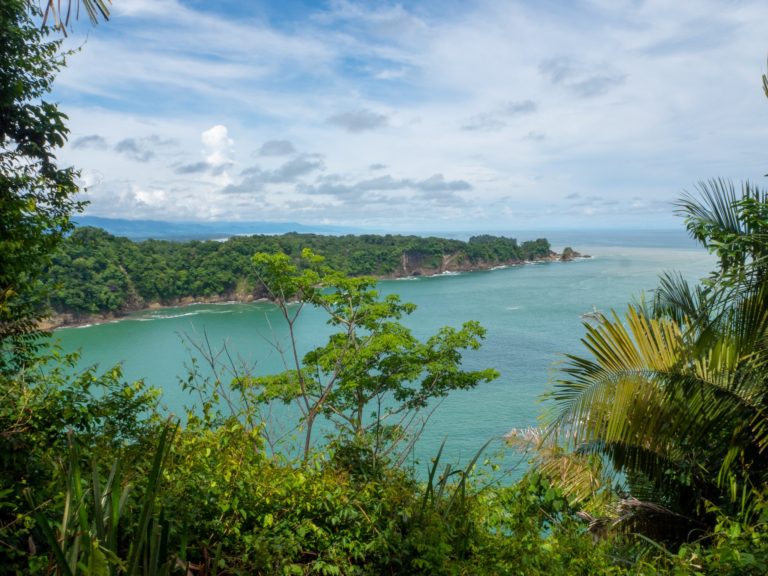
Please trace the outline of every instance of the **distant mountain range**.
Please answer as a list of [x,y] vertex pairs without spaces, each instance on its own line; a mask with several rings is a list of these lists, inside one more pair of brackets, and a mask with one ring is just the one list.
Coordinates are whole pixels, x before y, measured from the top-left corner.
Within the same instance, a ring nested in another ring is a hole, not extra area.
[[135,240],[157,239],[168,240],[191,240],[220,239],[240,235],[267,234],[281,234],[291,232],[324,234],[325,235],[353,234],[360,231],[349,228],[326,226],[309,226],[291,222],[172,222],[149,220],[116,219],[93,216],[78,216],[73,219],[76,225],[82,227],[89,226],[101,228],[116,236],[125,237]]

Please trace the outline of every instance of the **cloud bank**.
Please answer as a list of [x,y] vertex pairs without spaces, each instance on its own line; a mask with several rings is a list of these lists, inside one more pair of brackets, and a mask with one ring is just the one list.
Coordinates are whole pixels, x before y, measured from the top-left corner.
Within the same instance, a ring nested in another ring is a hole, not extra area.
[[176,0],[116,2],[113,20],[92,30],[82,23],[68,41],[74,47],[88,41],[62,72],[53,95],[70,118],[71,139],[61,158],[82,170],[90,214],[136,218],[175,219],[268,219],[319,222],[389,230],[509,230],[546,227],[677,226],[670,203],[695,181],[712,176],[757,179],[765,173],[765,130],[768,108],[758,80],[765,67],[764,22],[768,21],[768,6],[759,1],[678,3],[636,2],[578,2],[553,5],[530,1],[465,3],[445,11],[443,3],[374,4],[345,0],[295,11],[279,3],[191,4]]

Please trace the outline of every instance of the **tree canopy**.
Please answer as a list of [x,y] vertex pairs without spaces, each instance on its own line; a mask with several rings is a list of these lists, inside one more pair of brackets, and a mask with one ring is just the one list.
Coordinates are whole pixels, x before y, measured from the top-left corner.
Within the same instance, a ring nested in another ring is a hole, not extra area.
[[[309,458],[315,419],[322,414],[336,426],[342,444],[352,443],[369,454],[374,461],[384,459],[394,450],[399,448],[398,460],[411,451],[398,445],[408,444],[418,413],[434,399],[444,397],[452,390],[469,389],[499,376],[494,369],[471,371],[461,369],[463,351],[479,348],[486,331],[476,322],[466,322],[458,329],[445,326],[424,342],[419,342],[400,321],[403,316],[413,314],[416,305],[401,302],[396,294],[380,299],[373,277],[351,278],[328,267],[322,258],[305,249],[296,265],[284,254],[257,253],[253,258],[257,277],[279,308],[289,329],[291,350],[285,351],[287,371],[275,376],[238,379],[236,385],[257,392],[256,398],[270,399],[279,398],[286,402],[297,402],[305,429],[304,458]],[[294,330],[305,304],[319,308],[328,314],[328,324],[336,329],[325,344],[314,348],[299,358]]]
[[74,197],[77,190],[75,170],[57,165],[56,152],[64,143],[67,137],[66,117],[55,104],[45,100],[56,74],[64,63],[59,41],[47,39],[49,29],[36,26],[24,0],[6,0],[0,7],[0,369],[27,356],[23,352],[35,342],[37,321],[45,314],[46,309],[40,288],[41,275],[53,251],[71,225],[69,217],[82,206]]
[[282,253],[297,263],[304,248],[324,256],[326,264],[338,272],[351,276],[373,275],[379,277],[441,272],[447,265],[469,267],[505,264],[549,256],[550,244],[544,239],[519,243],[513,238],[487,236],[470,238],[469,242],[441,238],[392,235],[361,235],[327,236],[311,234],[258,235],[232,238],[224,242],[210,241],[177,242],[149,240],[137,243],[113,236],[100,229],[86,227],[76,229],[62,244],[47,269],[46,278],[51,291],[50,302],[55,311],[76,314],[107,314],[138,308],[147,303],[173,304],[185,298],[196,299],[223,297],[229,299],[267,296],[255,278],[251,257],[255,253]]

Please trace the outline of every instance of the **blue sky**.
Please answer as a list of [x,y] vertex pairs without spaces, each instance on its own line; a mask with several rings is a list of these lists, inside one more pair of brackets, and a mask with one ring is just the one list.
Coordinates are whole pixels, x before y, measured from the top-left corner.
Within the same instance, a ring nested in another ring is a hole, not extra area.
[[348,226],[379,231],[510,230],[557,228],[679,228],[672,204],[683,190],[693,191],[697,182],[714,176],[765,182],[768,104],[759,83],[768,57],[768,4],[762,1],[590,1],[274,2],[147,0],[114,0],[111,22],[92,28],[84,21],[78,22],[66,45],[81,48],[57,80],[55,98],[70,117],[71,138],[60,159],[81,169],[89,215],[172,220],[265,220]]

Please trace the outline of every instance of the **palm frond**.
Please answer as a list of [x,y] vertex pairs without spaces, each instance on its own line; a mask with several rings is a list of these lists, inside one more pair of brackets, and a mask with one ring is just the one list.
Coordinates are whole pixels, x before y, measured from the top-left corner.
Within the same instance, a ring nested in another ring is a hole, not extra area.
[[[756,341],[768,334],[768,310],[765,298],[754,295],[737,309],[723,312],[723,320],[716,322],[710,332],[690,329],[691,322],[683,316],[680,323],[668,317],[652,317],[633,307],[629,309],[623,323],[615,313],[611,320],[598,326],[586,326],[587,333],[583,341],[592,357],[569,356],[563,372],[567,377],[558,381],[548,397],[554,402],[545,418],[549,434],[571,450],[608,457],[616,470],[642,472],[660,487],[681,481],[673,476],[663,476],[670,470],[679,470],[682,477],[693,473],[714,487],[720,472],[721,479],[731,474],[731,466],[736,460],[728,456],[735,447],[740,465],[768,445],[768,425],[763,408],[766,399],[765,382],[766,355],[755,354]],[[695,308],[696,302],[707,300],[702,294],[686,293],[683,284],[669,284],[674,289],[682,288],[676,297]]]
[[558,381],[549,396],[554,402],[554,412],[546,413],[545,420],[550,428],[573,428],[575,432],[570,439],[577,444],[603,439],[608,432],[617,437],[629,434],[627,412],[631,406],[647,405],[658,392],[658,375],[670,370],[677,365],[682,341],[681,331],[675,323],[666,320],[649,318],[631,306],[627,314],[628,329],[614,312],[612,319],[598,326],[586,326],[587,334],[582,340],[593,359],[568,356],[568,363],[563,370],[569,378]]
[[100,19],[108,21],[110,16],[109,5],[112,0],[41,0],[41,8],[43,16],[43,26],[47,25],[49,18],[53,23],[53,27],[61,32],[66,36],[73,14],[75,18],[79,18],[80,14],[80,7],[84,9],[92,25],[97,25]]
[[721,268],[713,274],[712,281],[733,285],[749,286],[759,283],[766,276],[768,265],[768,193],[747,182],[743,182],[738,193],[733,183],[722,179],[715,179],[698,184],[697,195],[686,193],[677,204],[677,213],[685,217],[685,225],[692,237],[718,256]]
[[722,179],[699,184],[697,196],[685,195],[677,205],[692,236],[720,258],[720,269],[700,285],[691,285],[676,273],[663,275],[651,303],[641,301],[620,318],[615,312],[597,325],[585,325],[585,355],[569,355],[553,390],[547,396],[551,403],[544,416],[549,459],[538,464],[574,492],[585,485],[573,463],[582,458],[600,458],[616,479],[622,480],[630,493],[652,507],[635,506],[628,523],[665,522],[664,517],[684,528],[708,521],[705,500],[738,512],[768,481],[768,246],[768,194],[745,182],[738,192],[733,184]]
[[732,182],[722,179],[713,179],[700,182],[697,187],[698,197],[686,192],[676,204],[677,213],[685,218],[685,225],[691,236],[708,248],[711,241],[710,230],[715,229],[739,234],[744,231],[736,204],[738,200],[735,187]]
[[768,77],[765,73],[762,76],[762,83],[764,92],[767,98],[768,96]]

